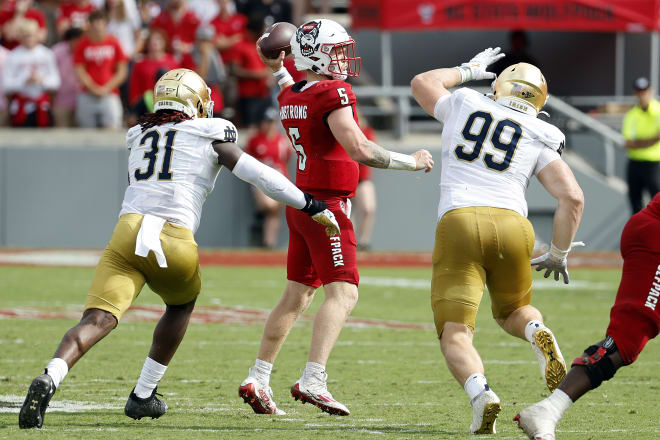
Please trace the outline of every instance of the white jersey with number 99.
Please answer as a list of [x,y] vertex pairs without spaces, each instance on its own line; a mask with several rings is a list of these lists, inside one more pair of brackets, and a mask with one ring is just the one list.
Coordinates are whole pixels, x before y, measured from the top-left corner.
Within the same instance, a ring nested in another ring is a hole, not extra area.
[[514,210],[523,216],[527,216],[526,190],[531,176],[538,174],[548,163],[559,159],[564,145],[564,136],[558,128],[535,117],[510,109],[471,89],[462,88],[451,94],[441,97],[435,105],[435,118],[443,122],[441,164],[441,193],[438,214],[438,220],[448,211],[459,208],[475,206],[484,206]]

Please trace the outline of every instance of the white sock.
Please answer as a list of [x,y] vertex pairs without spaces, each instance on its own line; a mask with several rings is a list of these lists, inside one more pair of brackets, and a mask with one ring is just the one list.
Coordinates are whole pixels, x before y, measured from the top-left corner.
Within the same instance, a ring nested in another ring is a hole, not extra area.
[[55,387],[57,388],[68,372],[68,367],[67,362],[60,358],[54,358],[46,365],[46,372],[52,379]]
[[533,321],[528,322],[525,327],[525,337],[531,344],[533,341],[533,336],[536,331],[542,329],[546,328],[546,327],[543,323],[543,322],[536,320],[531,320]]
[[325,366],[314,362],[307,362],[303,375],[304,380],[306,381],[309,379],[315,380],[318,376],[322,376],[325,372]]
[[153,391],[167,370],[167,366],[161,364],[148,357],[147,357],[143,366],[139,379],[135,388],[134,392],[137,397],[142,399],[150,397]]
[[481,393],[486,390],[490,389],[488,385],[486,377],[480,373],[476,373],[469,376],[464,385],[464,388],[469,397],[471,401]]
[[556,389],[546,400],[558,411],[560,419],[563,414],[573,403],[569,396],[566,393],[559,389]]
[[273,366],[271,363],[264,361],[260,359],[256,359],[255,365],[250,369],[249,375],[257,379],[261,383],[265,385],[269,385],[270,378]]

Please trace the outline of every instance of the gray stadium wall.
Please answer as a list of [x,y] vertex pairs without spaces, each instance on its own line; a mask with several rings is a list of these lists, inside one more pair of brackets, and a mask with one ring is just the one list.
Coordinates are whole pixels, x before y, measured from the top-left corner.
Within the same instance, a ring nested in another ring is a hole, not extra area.
[[[60,247],[69,248],[99,248],[104,246],[112,233],[126,185],[126,166],[127,152],[123,145],[123,133],[96,131],[48,131],[0,130],[0,246],[38,248]],[[373,177],[377,190],[378,208],[372,245],[375,250],[399,250],[428,251],[432,249],[439,192],[440,163],[430,174],[374,170]],[[206,202],[196,239],[201,247],[244,247],[250,244],[250,229],[253,219],[253,204],[249,186],[222,169],[215,189]],[[587,200],[583,222],[577,238],[588,242],[589,250],[616,249],[621,230],[629,213],[624,195],[610,189],[598,178],[576,171],[577,178],[584,190]],[[552,216],[556,203],[533,178],[528,193],[530,216],[538,238],[548,243],[552,233]],[[280,246],[286,246],[287,232],[283,226],[279,242]],[[390,145],[394,149],[402,151],[401,145]],[[439,150],[431,150],[439,159]]]

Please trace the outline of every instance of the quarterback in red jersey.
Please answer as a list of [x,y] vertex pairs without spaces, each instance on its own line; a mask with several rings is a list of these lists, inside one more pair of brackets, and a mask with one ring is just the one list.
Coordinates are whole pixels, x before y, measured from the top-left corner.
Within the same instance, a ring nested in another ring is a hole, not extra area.
[[596,388],[604,381],[611,379],[619,368],[633,364],[649,340],[655,338],[660,331],[660,193],[655,195],[650,204],[644,209],[631,217],[623,229],[620,245],[623,262],[622,277],[614,304],[610,312],[610,322],[603,340],[587,348],[584,353],[573,361],[572,368],[556,390],[547,398],[521,411],[515,418],[519,426],[531,439],[544,440],[554,440],[556,426],[566,409],[587,392]]
[[332,20],[320,19],[304,23],[290,39],[296,70],[306,71],[306,80],[296,83],[283,65],[285,51],[276,59],[267,59],[259,52],[263,62],[271,69],[281,89],[278,97],[282,124],[297,154],[296,185],[327,203],[340,225],[341,234],[328,238],[322,230],[287,208],[286,215],[290,233],[287,266],[287,284],[281,299],[268,318],[255,364],[250,370],[248,378],[239,386],[239,394],[257,413],[282,414],[274,402],[269,384],[272,365],[288,333],[299,316],[309,306],[318,287],[324,285],[325,299],[315,316],[309,358],[301,378],[291,387],[291,394],[297,400],[310,403],[331,414],[349,415],[347,407],[334,399],[327,388],[325,367],[330,353],[347,317],[357,302],[359,277],[356,265],[356,239],[350,219],[350,198],[354,195],[358,180],[358,162],[374,167],[414,171],[432,169],[433,163],[430,153],[424,149],[408,155],[391,152],[368,140],[357,125],[356,98],[345,78],[359,75],[361,59],[355,56],[355,43],[342,26]]

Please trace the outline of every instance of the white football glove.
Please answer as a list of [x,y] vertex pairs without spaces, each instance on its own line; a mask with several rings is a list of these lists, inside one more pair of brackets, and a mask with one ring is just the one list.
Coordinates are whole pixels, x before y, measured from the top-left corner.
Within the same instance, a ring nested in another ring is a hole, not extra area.
[[461,75],[461,83],[463,83],[474,80],[495,79],[496,75],[495,73],[486,71],[487,67],[505,56],[505,54],[500,52],[500,47],[493,48],[489,48],[475,55],[471,60],[456,67],[459,71]]
[[311,216],[313,220],[325,226],[326,236],[331,237],[340,234],[340,228],[336,219],[333,213],[328,209],[324,210]]
[[584,242],[573,242],[568,250],[561,250],[552,243],[549,252],[541,256],[531,260],[531,265],[536,267],[536,271],[541,271],[545,269],[544,277],[548,278],[550,274],[554,272],[554,277],[555,281],[559,281],[559,276],[561,275],[565,284],[569,284],[570,279],[567,267],[567,256],[573,246],[584,246]]

